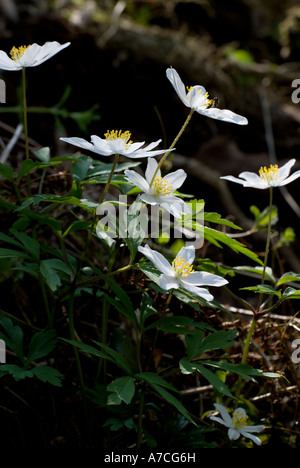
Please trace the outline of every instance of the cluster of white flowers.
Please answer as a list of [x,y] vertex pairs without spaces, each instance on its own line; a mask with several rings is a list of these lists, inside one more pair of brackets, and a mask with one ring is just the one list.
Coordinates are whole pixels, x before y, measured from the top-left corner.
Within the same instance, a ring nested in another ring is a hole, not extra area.
[[[174,151],[175,148],[165,149],[155,149],[161,143],[160,139],[145,146],[145,142],[132,142],[130,131],[112,130],[104,134],[105,139],[93,134],[90,142],[78,137],[60,138],[64,142],[105,157],[113,155],[120,155],[133,159],[144,158],[148,159],[144,178],[138,172],[131,170],[125,170],[126,180],[141,191],[140,199],[147,204],[160,206],[179,219],[186,214],[192,214],[190,206],[183,200],[174,194],[186,180],[187,174],[181,169],[162,176],[160,166],[153,157]],[[139,252],[151,261],[160,274],[158,281],[161,288],[167,291],[182,288],[207,301],[213,301],[213,295],[203,286],[223,286],[228,282],[223,277],[204,271],[195,271],[193,265],[195,258],[195,246],[182,247],[171,263],[160,253],[146,245],[138,248]],[[240,125],[248,125],[248,119],[229,110],[216,107],[203,86],[197,85],[186,88],[179,75],[175,69],[169,67],[165,73],[182,103],[187,107],[201,115],[214,119]],[[55,41],[46,43],[42,46],[35,44],[29,46],[13,47],[9,56],[4,51],[0,51],[0,69],[5,70],[16,71],[39,65],[70,45],[70,43],[60,44]],[[261,168],[258,174],[250,172],[242,172],[238,178],[231,175],[220,178],[245,186],[260,189],[268,189],[285,185],[300,177],[299,170],[290,176],[290,171],[296,160],[292,159],[280,168],[276,165]],[[225,407],[219,404],[214,404],[222,417],[211,416],[211,419],[225,425],[228,429],[228,437],[234,441],[242,435],[249,438],[255,443],[260,445],[262,441],[251,433],[263,431],[264,425],[252,426],[246,425],[247,416],[244,408],[237,408],[231,417]]]

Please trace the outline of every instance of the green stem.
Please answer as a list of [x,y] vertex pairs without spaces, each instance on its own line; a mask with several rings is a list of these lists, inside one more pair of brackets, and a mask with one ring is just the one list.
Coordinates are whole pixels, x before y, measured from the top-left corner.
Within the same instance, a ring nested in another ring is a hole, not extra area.
[[23,66],[22,71],[22,82],[23,102],[23,112],[24,124],[25,144],[25,151],[26,159],[29,159],[29,154],[28,135],[27,115],[27,109],[26,90],[26,76],[25,69]]
[[[271,231],[272,212],[273,194],[273,189],[274,188],[270,187],[269,194],[270,194],[269,209],[268,228],[267,233],[267,237],[265,253],[264,260],[261,285],[262,284],[263,285],[265,281],[265,277],[267,264],[270,245]],[[257,309],[258,312],[260,308],[261,307],[263,295],[262,296],[262,292],[259,297],[259,301]]]
[[139,408],[138,424],[137,439],[137,447],[138,449],[141,447],[142,431],[142,424],[144,405],[145,396],[145,392],[146,391],[142,390],[140,399]]
[[152,178],[150,185],[151,188],[155,178],[157,173],[168,156],[185,130],[185,129],[190,121],[194,111],[192,108],[188,116],[181,129],[173,141],[167,152],[164,155],[158,164],[158,165]]
[[48,321],[48,323],[51,329],[53,326],[53,321],[51,312],[47,295],[47,290],[46,292],[45,284],[44,280],[42,276],[40,276],[40,285],[43,299],[47,315]]
[[253,334],[256,326],[256,317],[254,314],[253,316],[250,328],[247,335],[244,345],[244,348],[241,363],[244,364],[246,363],[248,353],[251,340]]
[[[74,296],[75,288],[74,286],[70,292],[68,306],[68,312],[69,328],[70,336],[72,340],[77,340],[76,335],[75,337],[74,318]],[[81,391],[82,396],[84,404],[85,406],[85,393],[84,388],[85,388],[83,376],[80,359],[78,351],[78,349],[74,346],[73,348],[78,375]]]
[[114,160],[112,168],[110,175],[103,192],[102,195],[100,202],[100,204],[103,203],[104,200],[110,185],[118,160],[119,156],[120,155],[116,154]]
[[150,366],[152,355],[153,357],[153,352],[155,348],[158,337],[160,330],[162,321],[165,317],[166,311],[168,306],[169,306],[173,293],[173,289],[172,289],[168,296],[163,310],[161,314],[159,323],[157,327],[155,336],[153,340],[151,352],[150,354],[146,368],[146,370],[148,370]]
[[[25,155],[27,161],[29,158],[29,152],[28,133],[27,114],[27,110],[26,89],[26,76],[25,69],[23,66],[22,71],[22,83],[23,103],[23,113],[25,141]],[[27,182],[28,192],[29,198],[31,195],[31,186],[30,173],[28,173],[27,176]]]
[[[146,371],[148,371],[153,354],[160,329],[162,320],[164,319],[167,308],[169,305],[173,294],[173,290],[171,290],[166,301],[164,308],[161,315],[159,324],[157,328],[155,337],[154,338],[151,351],[146,367]],[[145,396],[145,392],[144,388],[141,392],[141,394],[139,406],[138,429],[137,436],[137,448],[140,448],[141,444],[142,430],[142,422],[144,406]]]
[[[263,295],[264,294],[260,293],[258,306],[255,312],[254,310],[252,321],[245,341],[244,346],[241,363],[244,364],[246,363],[249,349],[252,337],[254,333],[257,321],[257,314],[259,313],[262,303]],[[267,264],[270,245],[271,229],[272,212],[273,194],[273,189],[274,188],[270,187],[270,195],[269,212],[268,225],[266,246],[265,253],[263,268],[262,277],[262,284],[264,284]],[[238,397],[241,387],[241,377],[239,377],[237,385],[237,389],[236,396]]]

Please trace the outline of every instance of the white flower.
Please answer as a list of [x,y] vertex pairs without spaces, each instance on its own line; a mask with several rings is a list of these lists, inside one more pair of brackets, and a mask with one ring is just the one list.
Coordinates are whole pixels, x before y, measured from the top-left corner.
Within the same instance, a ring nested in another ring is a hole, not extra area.
[[213,300],[213,297],[206,288],[201,288],[197,286],[222,286],[228,283],[228,281],[221,277],[207,272],[194,271],[192,266],[195,256],[195,250],[194,246],[182,247],[171,264],[168,261],[162,254],[153,250],[147,245],[144,247],[139,246],[138,250],[147,257],[162,274],[160,275],[158,283],[161,288],[166,290],[177,289],[181,287],[189,291],[198,296],[203,298],[207,301]]
[[10,50],[10,58],[5,51],[0,50],[0,70],[16,71],[28,67],[34,67],[39,65],[46,61],[65,48],[70,45],[70,41],[64,44],[62,44],[55,41],[52,42],[47,42],[41,46],[35,43],[31,45],[27,46],[22,46],[18,48],[14,47]]
[[59,138],[63,141],[79,147],[86,150],[105,156],[109,156],[115,154],[123,155],[129,158],[140,158],[151,157],[165,153],[166,150],[153,150],[161,141],[161,139],[155,142],[150,143],[147,147],[141,148],[145,142],[139,142],[133,143],[130,139],[132,134],[128,131],[122,132],[123,131],[112,130],[105,133],[105,139],[95,135],[91,135],[91,143],[82,138],[73,137],[69,138]]
[[129,181],[131,182],[143,191],[143,193],[140,197],[142,201],[151,205],[160,205],[175,217],[180,218],[185,214],[192,213],[192,209],[181,199],[172,193],[179,188],[188,176],[182,168],[161,178],[161,173],[160,169],[157,169],[158,164],[156,160],[149,157],[144,179],[140,174],[132,170],[125,170],[125,174]]
[[214,119],[233,123],[241,125],[245,125],[249,122],[246,118],[231,111],[226,109],[220,109],[212,106],[213,101],[209,99],[208,94],[203,86],[197,85],[186,89],[179,75],[176,70],[172,68],[168,68],[166,72],[167,77],[173,86],[178,96],[185,105],[190,108],[193,109],[200,114]]
[[291,182],[300,176],[300,169],[290,176],[289,175],[290,171],[296,160],[292,159],[280,168],[278,168],[278,165],[271,165],[270,168],[261,167],[259,171],[259,175],[255,173],[251,172],[243,172],[239,174],[239,178],[230,175],[221,177],[223,179],[238,183],[246,187],[250,187],[260,189],[264,189],[272,187],[284,186]]
[[230,440],[237,440],[241,435],[245,437],[249,438],[258,445],[261,445],[261,440],[257,437],[250,433],[255,432],[260,432],[264,429],[264,425],[246,425],[247,420],[248,416],[243,408],[237,408],[233,413],[232,419],[227,410],[223,405],[219,404],[213,404],[220,413],[221,417],[212,416],[209,418],[220,423],[228,428],[228,436]]

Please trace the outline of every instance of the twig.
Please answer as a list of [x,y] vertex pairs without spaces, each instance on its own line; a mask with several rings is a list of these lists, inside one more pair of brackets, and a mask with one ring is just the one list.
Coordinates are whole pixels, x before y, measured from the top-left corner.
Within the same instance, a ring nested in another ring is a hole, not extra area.
[[0,158],[0,162],[4,165],[9,156],[11,151],[17,142],[21,134],[23,129],[23,125],[22,124],[18,124],[13,135],[11,139],[7,145],[4,149],[2,153]]

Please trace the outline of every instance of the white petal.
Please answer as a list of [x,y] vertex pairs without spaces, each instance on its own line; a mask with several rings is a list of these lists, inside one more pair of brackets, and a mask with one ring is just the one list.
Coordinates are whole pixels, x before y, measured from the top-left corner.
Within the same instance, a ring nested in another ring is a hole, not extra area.
[[108,156],[112,154],[113,153],[109,152],[106,153],[102,150],[95,146],[91,143],[87,141],[82,138],[75,137],[72,137],[68,138],[61,138],[59,139],[65,142],[76,146],[81,148],[104,156]]
[[131,170],[125,170],[124,173],[125,175],[128,179],[131,182],[139,188],[144,192],[148,192],[149,188],[149,185],[145,179],[139,174],[135,171]]
[[180,257],[190,264],[191,265],[193,264],[195,257],[195,247],[193,246],[185,246],[187,247],[182,247],[177,254],[175,258]]
[[181,219],[183,215],[192,213],[192,211],[189,206],[184,201],[177,197],[173,196],[160,196],[158,201],[160,205],[164,208],[177,219]]
[[245,425],[244,427],[243,425],[243,430],[245,430],[247,432],[261,432],[263,431],[265,426],[263,425],[253,425],[249,426]]
[[91,142],[97,147],[103,149],[107,147],[107,140],[100,137],[96,135],[91,135]]
[[89,142],[88,142],[82,138],[75,137],[72,137],[68,138],[60,138],[60,140],[72,145],[79,147],[83,149],[87,149],[93,151],[95,150],[95,147]]
[[178,169],[177,171],[170,173],[163,177],[163,181],[167,181],[168,183],[172,185],[173,191],[178,189],[183,184],[186,179],[187,175],[185,171],[182,169]]
[[198,113],[217,120],[224,121],[237,124],[240,125],[246,125],[248,124],[248,120],[244,117],[231,111],[227,109],[211,108],[206,109],[202,109],[201,107],[195,109]]
[[217,287],[222,286],[229,283],[228,282],[228,281],[220,276],[207,272],[201,271],[194,271],[184,279],[186,283],[190,284],[191,285],[213,286]]
[[242,185],[245,187],[250,187],[260,189],[265,189],[269,187],[269,185],[264,181],[256,174],[252,172],[243,172],[238,176],[241,178],[237,178],[233,176],[222,176],[221,179],[228,180]]
[[[145,149],[141,149],[132,154],[133,155],[124,154],[128,157],[133,158],[145,158],[154,157],[165,153],[170,150],[167,150],[166,149],[158,150],[146,151]],[[169,151],[174,151],[175,149],[174,147],[173,149]]]
[[168,275],[173,275],[172,269],[171,266],[164,256],[160,253],[153,250],[148,246],[150,245],[146,245],[145,247],[140,246],[138,247],[138,251],[140,252],[148,258],[155,266],[159,271]]
[[210,416],[210,419],[214,421],[218,422],[223,425],[227,427],[228,427],[228,426],[224,420],[219,417],[215,416]]
[[[149,187],[152,180],[152,179],[157,168],[158,164],[156,160],[152,158],[148,158],[148,162],[147,167],[145,173],[145,177],[149,185]],[[156,177],[160,177],[161,175],[161,173],[160,168],[157,172]]]
[[179,286],[179,281],[172,275],[171,275],[164,274],[159,277],[159,286],[163,289],[168,290],[173,289],[177,289]]
[[158,145],[162,140],[160,139],[147,145],[144,149],[148,151],[149,151],[158,146]]
[[290,176],[278,184],[279,186],[283,186],[288,184],[295,180],[296,179],[300,177],[300,171],[297,171]]
[[226,425],[229,427],[232,425],[232,419],[229,414],[227,410],[223,405],[216,403],[214,405],[216,409],[220,412],[220,414],[222,417]]
[[251,434],[244,430],[244,428],[240,430],[241,435],[250,439],[255,443],[258,445],[261,445],[261,441],[258,437],[253,435],[254,434]]
[[208,101],[206,97],[206,90],[203,86],[199,85],[197,85],[192,87],[192,88],[187,95],[187,98],[190,104],[190,107],[196,110],[197,112],[197,109],[206,109],[207,105],[208,105]]
[[136,143],[131,143],[128,147],[128,151],[127,149],[128,154],[134,153],[135,152],[141,149],[141,147],[146,143],[144,142],[134,142]]
[[228,431],[228,436],[230,440],[237,440],[240,436],[240,432],[233,428],[230,428]]
[[33,44],[25,50],[23,56],[19,59],[18,63],[23,67],[34,67],[43,63],[52,57],[65,48],[70,45],[70,42],[63,44],[62,45],[55,41],[51,42],[46,42],[43,46],[39,46],[39,45],[35,43]]
[[172,68],[168,68],[166,72],[167,77],[171,83],[181,101],[188,107],[190,107],[189,101],[188,101],[185,87],[179,75],[176,70]]
[[244,185],[245,181],[233,176],[229,175],[230,176],[222,176],[219,178],[226,180],[234,182],[239,184]]
[[180,284],[183,288],[204,299],[209,302],[213,300],[214,298],[206,288],[203,288],[191,285],[188,283],[183,279],[179,279]]
[[150,193],[144,193],[140,195],[140,199],[144,202],[151,205],[160,205],[158,198]]
[[279,169],[280,179],[286,179],[288,176],[290,172],[291,168],[295,163],[296,161],[295,159],[291,159],[285,164],[281,167]]
[[7,55],[4,51],[0,51],[0,70],[14,71],[21,70],[22,67],[20,66]]

